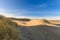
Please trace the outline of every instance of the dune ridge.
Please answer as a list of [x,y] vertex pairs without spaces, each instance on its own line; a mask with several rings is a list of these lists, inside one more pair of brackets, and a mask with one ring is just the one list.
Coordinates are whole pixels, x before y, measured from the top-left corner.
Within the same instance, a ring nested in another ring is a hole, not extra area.
[[13,20],[14,23],[15,21],[18,25],[25,26],[31,26],[42,25],[46,25],[53,26],[57,26],[53,24],[55,23],[52,23],[51,21],[43,19],[32,19],[29,21],[23,21],[17,20]]

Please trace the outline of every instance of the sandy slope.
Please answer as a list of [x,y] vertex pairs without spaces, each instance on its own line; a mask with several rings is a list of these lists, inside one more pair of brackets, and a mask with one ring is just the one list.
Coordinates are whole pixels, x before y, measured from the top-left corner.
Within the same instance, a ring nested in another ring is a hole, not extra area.
[[[29,27],[21,26],[17,27],[20,29],[22,36],[23,40],[60,40],[60,36],[56,34],[48,28],[46,27],[51,27],[53,30],[54,28],[53,29],[52,26],[44,26],[38,25],[40,26],[33,26]],[[48,29],[49,29],[49,30],[48,31]]]
[[23,40],[60,40],[60,26],[59,25],[55,25],[56,23],[56,21],[50,21],[49,19],[49,21],[42,19],[35,19],[31,20],[27,22],[14,20],[12,21],[15,22],[19,25],[18,29],[19,28],[20,31],[21,29],[21,35],[22,33]]
[[[31,19],[30,21],[24,22],[26,21],[21,21],[13,20],[14,23],[15,21],[18,25],[25,26],[31,26],[42,25],[46,25],[51,26],[60,27],[58,24],[60,24],[60,22],[48,20],[42,19]],[[55,24],[56,24],[56,25],[55,26]]]

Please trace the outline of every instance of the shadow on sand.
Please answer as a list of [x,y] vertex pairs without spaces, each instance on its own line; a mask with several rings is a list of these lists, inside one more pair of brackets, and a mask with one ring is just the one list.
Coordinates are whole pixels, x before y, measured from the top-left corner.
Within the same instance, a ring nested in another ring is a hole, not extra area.
[[60,40],[60,28],[58,27],[51,26],[43,25],[39,25],[35,26],[19,26],[18,28],[20,29],[22,37],[25,39],[23,40]]

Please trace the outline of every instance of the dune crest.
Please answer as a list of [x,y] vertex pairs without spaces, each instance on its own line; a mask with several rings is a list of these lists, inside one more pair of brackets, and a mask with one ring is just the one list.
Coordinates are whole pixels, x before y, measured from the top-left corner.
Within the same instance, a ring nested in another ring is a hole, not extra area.
[[31,26],[38,25],[44,25],[50,22],[46,21],[48,20],[42,19],[34,19],[26,23],[27,26]]
[[51,25],[50,21],[43,19],[32,19],[29,21],[25,21],[27,22],[23,21],[13,20],[14,23],[15,21],[18,25],[25,26],[32,26],[41,25],[45,25],[56,26],[52,24]]

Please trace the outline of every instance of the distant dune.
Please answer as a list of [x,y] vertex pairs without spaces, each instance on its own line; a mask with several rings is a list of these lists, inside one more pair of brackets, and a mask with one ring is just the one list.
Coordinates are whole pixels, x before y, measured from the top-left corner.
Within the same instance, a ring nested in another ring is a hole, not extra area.
[[14,23],[15,21],[18,25],[25,26],[31,26],[42,25],[46,25],[55,26],[57,26],[53,24],[59,24],[55,22],[58,22],[56,21],[51,20],[39,19],[32,19],[29,21],[23,21],[17,20],[13,20]]

